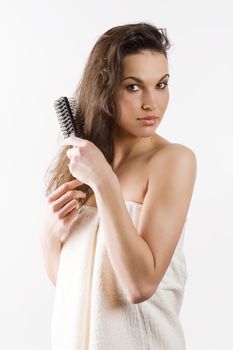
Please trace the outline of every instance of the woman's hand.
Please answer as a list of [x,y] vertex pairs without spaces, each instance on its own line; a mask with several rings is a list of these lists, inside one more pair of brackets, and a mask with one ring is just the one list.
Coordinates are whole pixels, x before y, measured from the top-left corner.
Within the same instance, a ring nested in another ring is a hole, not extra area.
[[58,238],[60,241],[63,236],[67,236],[69,232],[70,227],[73,222],[77,217],[78,213],[78,199],[87,197],[85,193],[75,188],[79,187],[83,183],[76,179],[65,183],[60,186],[54,191],[47,196],[45,201],[44,214],[43,220],[40,232],[40,235],[47,238],[54,237]]
[[93,189],[99,185],[103,180],[103,176],[108,177],[110,173],[114,174],[111,167],[103,154],[100,150],[95,144],[90,141],[75,136],[71,136],[64,139],[61,144],[64,145],[71,145],[75,147],[67,150],[66,154],[70,160],[69,169],[71,174],[82,182],[88,185]]

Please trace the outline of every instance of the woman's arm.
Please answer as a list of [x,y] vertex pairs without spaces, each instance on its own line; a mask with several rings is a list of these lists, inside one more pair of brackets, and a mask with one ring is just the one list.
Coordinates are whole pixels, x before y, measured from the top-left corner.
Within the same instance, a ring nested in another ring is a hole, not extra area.
[[64,240],[68,238],[70,225],[76,218],[78,213],[77,204],[78,199],[86,196],[83,192],[76,189],[78,187],[83,183],[76,179],[64,183],[58,187],[55,191],[51,192],[45,199],[44,206],[44,217],[39,232],[39,237],[43,253],[45,265],[48,276],[55,287],[56,285],[57,273],[62,245]]
[[113,172],[105,177],[93,188],[96,200],[109,258],[119,281],[125,291],[128,300],[133,303],[141,302],[149,298],[153,294],[166,271],[171,259],[180,236],[190,203],[196,174],[196,159],[194,153],[185,146],[175,144],[166,148],[154,162],[151,168],[147,193],[142,207],[138,231],[138,233],[128,213],[117,177]]
[[54,236],[46,234],[43,231],[39,236],[40,241],[42,249],[45,266],[47,274],[54,286],[56,286],[57,274],[62,244],[61,240]]

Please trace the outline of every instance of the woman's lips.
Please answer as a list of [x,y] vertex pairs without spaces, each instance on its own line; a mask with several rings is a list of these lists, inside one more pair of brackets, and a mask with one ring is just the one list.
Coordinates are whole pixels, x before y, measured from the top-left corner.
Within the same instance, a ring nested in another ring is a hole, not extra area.
[[159,117],[146,117],[142,118],[137,118],[138,121],[143,125],[153,125],[157,122],[158,118]]
[[159,118],[155,116],[146,116],[141,118],[136,118],[139,119],[150,119]]

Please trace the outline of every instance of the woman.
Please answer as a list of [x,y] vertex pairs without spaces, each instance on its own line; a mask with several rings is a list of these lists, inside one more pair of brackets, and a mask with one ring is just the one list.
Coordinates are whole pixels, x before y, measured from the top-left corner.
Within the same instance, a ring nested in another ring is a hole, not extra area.
[[187,277],[185,259],[182,249],[184,234],[184,228],[196,178],[196,158],[194,152],[186,146],[168,141],[157,133],[157,129],[163,118],[169,101],[168,81],[169,77],[167,55],[170,44],[165,31],[145,22],[118,26],[110,29],[97,40],[87,62],[81,82],[75,93],[80,117],[85,125],[83,135],[65,139],[47,189],[46,216],[40,236],[48,275],[56,288],[52,327],[52,350],[96,349],[127,350],[157,349],[176,350],[185,350],[185,340],[179,317],[185,284]]

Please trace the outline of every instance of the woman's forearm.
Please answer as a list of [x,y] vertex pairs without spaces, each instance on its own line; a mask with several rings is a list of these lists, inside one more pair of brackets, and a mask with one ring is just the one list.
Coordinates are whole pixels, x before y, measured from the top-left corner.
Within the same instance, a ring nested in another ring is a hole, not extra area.
[[42,232],[39,237],[42,249],[45,266],[47,274],[54,286],[56,286],[57,274],[60,257],[60,255],[62,244],[60,239],[54,236],[46,234],[45,232]]
[[147,297],[151,293],[152,278],[154,271],[154,262],[152,253],[146,241],[141,238],[136,229],[129,215],[123,198],[118,180],[115,176],[110,175],[105,178],[103,183],[98,184],[94,190],[99,214],[104,234],[108,254],[113,268],[122,286],[126,293],[129,300],[133,302]]

